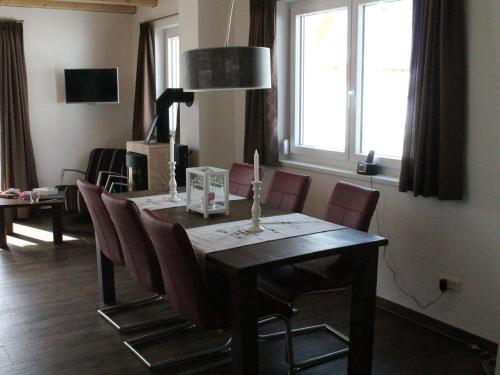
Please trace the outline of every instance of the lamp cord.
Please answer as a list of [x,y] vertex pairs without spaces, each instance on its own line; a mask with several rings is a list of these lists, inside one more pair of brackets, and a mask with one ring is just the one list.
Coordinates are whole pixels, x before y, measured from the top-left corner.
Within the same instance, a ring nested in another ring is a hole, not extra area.
[[232,18],[234,6],[234,0],[231,0],[229,13],[228,17],[227,30],[226,34],[225,47],[228,47],[229,43],[229,42],[231,27]]

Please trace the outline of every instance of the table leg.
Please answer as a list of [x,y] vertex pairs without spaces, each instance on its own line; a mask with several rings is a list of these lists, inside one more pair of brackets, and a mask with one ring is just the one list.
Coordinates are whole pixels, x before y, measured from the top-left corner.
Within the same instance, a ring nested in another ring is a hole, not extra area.
[[256,294],[257,278],[255,273],[233,276],[230,281],[231,287],[231,321],[232,343],[232,373],[240,375],[255,375],[259,373],[258,338],[258,331],[256,301]]
[[7,240],[6,225],[6,210],[2,208],[0,208],[0,248],[7,250],[8,250]]
[[15,215],[14,210],[16,209],[8,208],[4,210],[5,229],[5,233],[8,235],[10,235],[14,233],[13,228],[13,218]]
[[100,248],[96,239],[96,254],[97,258],[98,278],[98,284],[101,302],[104,304],[111,304],[115,302],[114,268],[113,264],[100,250]]
[[348,367],[348,375],[367,375],[371,374],[374,330],[376,297],[377,271],[378,263],[378,248],[372,248],[370,249],[364,249],[356,255],[355,266],[354,281],[352,287],[351,312],[350,335],[350,341]]
[[54,204],[51,208],[52,212],[53,232],[53,240],[54,244],[62,244],[63,240],[63,235],[62,212],[62,208],[61,204]]

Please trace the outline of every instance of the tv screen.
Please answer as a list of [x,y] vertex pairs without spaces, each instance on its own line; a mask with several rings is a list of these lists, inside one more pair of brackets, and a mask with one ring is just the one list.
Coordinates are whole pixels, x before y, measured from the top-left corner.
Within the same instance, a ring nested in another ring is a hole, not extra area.
[[119,103],[118,84],[118,68],[111,68],[109,69],[65,69],[66,103],[82,103],[86,102],[97,103]]

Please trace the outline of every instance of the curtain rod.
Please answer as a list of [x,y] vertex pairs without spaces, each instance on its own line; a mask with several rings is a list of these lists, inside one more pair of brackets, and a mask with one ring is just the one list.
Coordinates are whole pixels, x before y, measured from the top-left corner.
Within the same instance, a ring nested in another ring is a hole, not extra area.
[[141,24],[144,23],[148,23],[157,21],[170,17],[175,16],[179,14],[180,13],[176,12],[174,13],[173,13],[159,17],[148,20],[141,22]]

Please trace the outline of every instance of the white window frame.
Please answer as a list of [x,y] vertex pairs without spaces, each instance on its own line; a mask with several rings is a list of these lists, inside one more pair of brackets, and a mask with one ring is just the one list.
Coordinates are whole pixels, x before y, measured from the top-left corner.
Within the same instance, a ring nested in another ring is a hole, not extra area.
[[[290,159],[302,162],[323,165],[343,169],[353,170],[358,162],[366,159],[367,154],[361,152],[361,102],[362,98],[363,36],[363,13],[359,11],[362,6],[377,3],[381,0],[300,0],[290,4],[290,107],[291,111],[290,122]],[[301,58],[301,34],[297,29],[297,17],[306,14],[312,14],[328,10],[334,8],[347,8],[349,13],[347,38],[348,50],[347,54],[346,117],[347,122],[346,127],[345,152],[319,149],[298,144],[300,140],[301,106],[301,70],[302,63],[296,64]],[[376,156],[376,161],[384,174],[397,176],[401,165],[401,159]],[[397,0],[384,0],[388,1],[399,1]]]
[[[174,37],[179,37],[179,23],[178,16],[171,16],[166,18],[159,20],[154,23],[155,35],[155,49],[156,53],[155,59],[156,81],[156,95],[157,97],[163,93],[166,88],[172,87],[172,85],[169,81],[169,71],[171,68],[168,63],[170,59],[168,53],[168,39]],[[177,110],[178,103],[174,103],[171,107],[169,113],[170,118],[168,123],[172,131],[176,128]],[[179,85],[180,83],[180,76],[179,78]]]
[[155,59],[156,69],[156,93],[158,97],[169,86],[167,70],[167,65],[169,60],[167,44],[168,38],[172,37],[179,36],[179,29],[178,25],[179,23],[178,16],[171,16],[155,22],[154,24],[155,34],[155,47],[156,55]]

